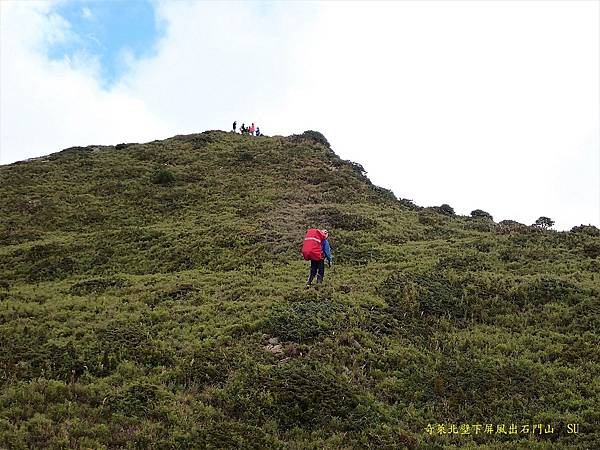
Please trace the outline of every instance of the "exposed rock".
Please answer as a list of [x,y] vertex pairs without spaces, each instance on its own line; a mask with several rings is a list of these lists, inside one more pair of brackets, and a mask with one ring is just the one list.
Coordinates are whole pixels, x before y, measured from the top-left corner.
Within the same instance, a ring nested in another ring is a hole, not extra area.
[[265,350],[270,352],[275,355],[279,355],[283,354],[283,347],[281,344],[273,345],[270,344],[264,347]]

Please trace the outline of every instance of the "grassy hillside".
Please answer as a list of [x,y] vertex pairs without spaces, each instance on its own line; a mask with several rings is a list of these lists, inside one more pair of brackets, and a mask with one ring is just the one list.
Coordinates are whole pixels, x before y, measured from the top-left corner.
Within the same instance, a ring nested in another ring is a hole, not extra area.
[[[390,448],[600,448],[600,236],[593,226],[562,233],[453,215],[449,209],[421,208],[369,183],[360,165],[339,159],[317,132],[287,137],[257,138],[214,131],[148,143],[68,149],[44,158],[0,167],[0,448]],[[303,289],[309,266],[299,254],[305,229],[314,226],[328,228],[335,265],[320,288]],[[569,424],[577,424],[579,433],[570,433]]]

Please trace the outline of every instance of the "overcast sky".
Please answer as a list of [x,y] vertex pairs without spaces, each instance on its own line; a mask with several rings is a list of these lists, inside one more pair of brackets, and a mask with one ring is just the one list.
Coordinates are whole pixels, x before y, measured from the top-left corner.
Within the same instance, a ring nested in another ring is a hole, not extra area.
[[569,1],[519,1],[275,2],[21,1],[1,0],[0,5],[0,164],[52,153],[71,146],[141,142],[212,129],[229,130],[232,121],[257,123],[267,135],[300,133],[308,129],[321,130],[341,157],[362,163],[372,181],[424,207],[449,203],[461,215],[480,208],[492,214],[495,220],[511,219],[530,224],[543,215],[553,218],[559,230],[582,224],[600,224],[600,2],[595,0]]

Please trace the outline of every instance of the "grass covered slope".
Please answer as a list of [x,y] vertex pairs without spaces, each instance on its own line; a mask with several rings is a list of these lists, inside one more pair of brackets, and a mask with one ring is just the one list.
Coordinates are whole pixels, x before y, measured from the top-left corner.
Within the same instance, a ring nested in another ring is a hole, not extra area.
[[[455,216],[445,209],[419,208],[370,183],[359,165],[338,159],[318,132],[288,137],[257,138],[213,131],[143,144],[74,148],[32,161],[0,166],[0,448],[446,448],[600,448],[600,304],[599,299],[600,239],[595,228],[584,226],[566,234]],[[299,253],[306,228],[327,227],[336,265],[320,289],[303,290],[308,268]],[[537,423],[555,428],[552,433],[532,431]],[[570,433],[567,424],[579,424],[579,434]],[[508,433],[512,424],[518,425],[518,433]]]

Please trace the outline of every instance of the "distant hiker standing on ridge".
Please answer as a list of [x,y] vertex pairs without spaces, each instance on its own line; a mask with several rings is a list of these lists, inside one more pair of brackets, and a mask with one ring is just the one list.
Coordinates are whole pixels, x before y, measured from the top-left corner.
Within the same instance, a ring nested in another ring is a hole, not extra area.
[[303,244],[302,253],[305,260],[310,260],[311,262],[310,274],[307,281],[306,288],[310,287],[315,275],[317,275],[317,283],[320,284],[323,282],[325,268],[324,259],[327,258],[329,268],[333,264],[331,252],[328,240],[328,230],[309,229],[305,236]]
[[250,135],[253,135],[255,130],[255,126],[254,123],[252,123],[250,128],[249,131]]
[[235,121],[234,121],[232,126],[233,130],[233,133],[237,132],[236,131],[237,122]]

